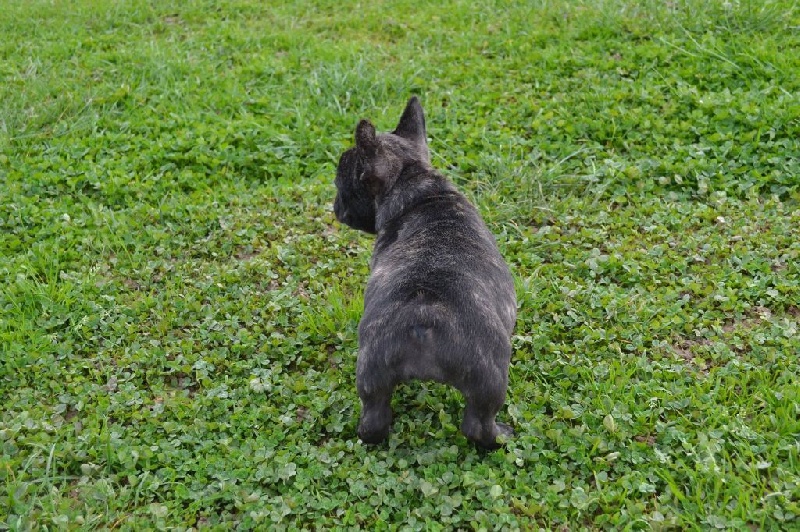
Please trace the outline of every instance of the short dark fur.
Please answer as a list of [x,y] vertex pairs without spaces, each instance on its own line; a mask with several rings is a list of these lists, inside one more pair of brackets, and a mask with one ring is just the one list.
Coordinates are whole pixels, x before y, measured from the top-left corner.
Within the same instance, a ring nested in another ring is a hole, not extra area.
[[356,381],[363,407],[357,432],[364,443],[379,443],[388,436],[392,419],[391,396],[396,384],[411,379],[435,380],[455,386],[463,394],[466,404],[461,430],[468,438],[483,448],[497,448],[497,435],[513,433],[509,427],[494,420],[505,399],[511,350],[510,338],[516,318],[516,299],[513,280],[492,236],[475,208],[448,180],[432,168],[427,145],[424,114],[418,99],[412,96],[394,132],[378,135],[371,123],[363,119],[356,128],[356,145],[341,156],[335,181],[338,193],[333,206],[338,221],[377,236],[371,261],[371,272],[365,295],[365,310],[359,326],[359,349]]

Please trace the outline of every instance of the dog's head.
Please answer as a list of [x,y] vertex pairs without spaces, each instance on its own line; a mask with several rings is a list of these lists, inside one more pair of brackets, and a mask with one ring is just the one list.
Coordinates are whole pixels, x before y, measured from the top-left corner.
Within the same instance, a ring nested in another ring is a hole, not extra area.
[[416,164],[426,168],[430,168],[430,157],[427,145],[424,112],[418,99],[415,95],[409,101],[396,129],[392,133],[378,134],[370,121],[362,120],[358,123],[355,134],[356,146],[348,150],[340,157],[335,182],[337,189],[337,195],[334,204],[334,213],[339,221],[354,228],[375,234],[376,201],[384,194],[391,189],[405,167]]

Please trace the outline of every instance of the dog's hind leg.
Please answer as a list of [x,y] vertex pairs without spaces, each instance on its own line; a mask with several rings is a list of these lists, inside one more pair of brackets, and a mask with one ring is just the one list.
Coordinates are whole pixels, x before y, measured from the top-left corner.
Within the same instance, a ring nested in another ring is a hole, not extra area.
[[495,417],[505,401],[507,383],[507,379],[504,375],[500,382],[496,383],[487,389],[484,387],[472,388],[469,394],[465,394],[466,404],[461,429],[462,433],[479,447],[490,450],[499,448],[502,444],[497,441],[497,436],[512,436],[514,433],[512,428],[505,424],[496,422]]
[[387,374],[386,368],[376,368],[368,362],[369,358],[360,353],[359,358],[358,370],[356,379],[357,389],[362,405],[362,409],[358,426],[358,436],[366,444],[377,444],[383,442],[389,434],[393,417],[391,406],[391,397],[396,383],[385,378]]

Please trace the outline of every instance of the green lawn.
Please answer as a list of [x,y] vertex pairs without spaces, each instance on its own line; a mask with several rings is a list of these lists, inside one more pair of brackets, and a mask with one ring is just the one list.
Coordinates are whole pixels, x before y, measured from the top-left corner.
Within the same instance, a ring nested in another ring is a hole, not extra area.
[[[597,0],[465,1],[89,1],[0,0],[0,529],[296,528],[443,529],[799,529],[800,518],[800,4],[782,0]],[[370,117],[381,130],[393,128],[409,95],[418,93],[426,109],[433,161],[477,203],[516,275],[520,305],[508,401],[499,418],[514,425],[518,434],[503,450],[481,455],[459,433],[462,400],[454,390],[432,383],[411,383],[395,394],[396,421],[387,445],[368,449],[357,440],[356,334],[372,239],[338,224],[331,213],[335,165],[359,118]]]

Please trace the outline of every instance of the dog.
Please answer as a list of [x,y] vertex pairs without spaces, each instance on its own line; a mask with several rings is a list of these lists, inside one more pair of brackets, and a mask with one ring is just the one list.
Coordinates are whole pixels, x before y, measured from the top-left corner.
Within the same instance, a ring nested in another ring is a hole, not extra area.
[[410,98],[394,132],[379,135],[370,120],[360,120],[355,131],[355,146],[341,154],[335,180],[337,192],[333,208],[338,221],[353,228],[376,235],[364,301],[364,311],[358,327],[357,389],[362,405],[357,434],[365,444],[377,444],[387,439],[392,421],[391,396],[396,385],[412,379],[430,380],[448,384],[458,389],[466,400],[461,430],[468,439],[483,449],[495,449],[502,445],[497,436],[513,436],[512,428],[494,419],[505,401],[512,348],[511,343],[517,308],[514,281],[492,235],[476,209],[460,191],[431,165],[424,113],[417,96]]

